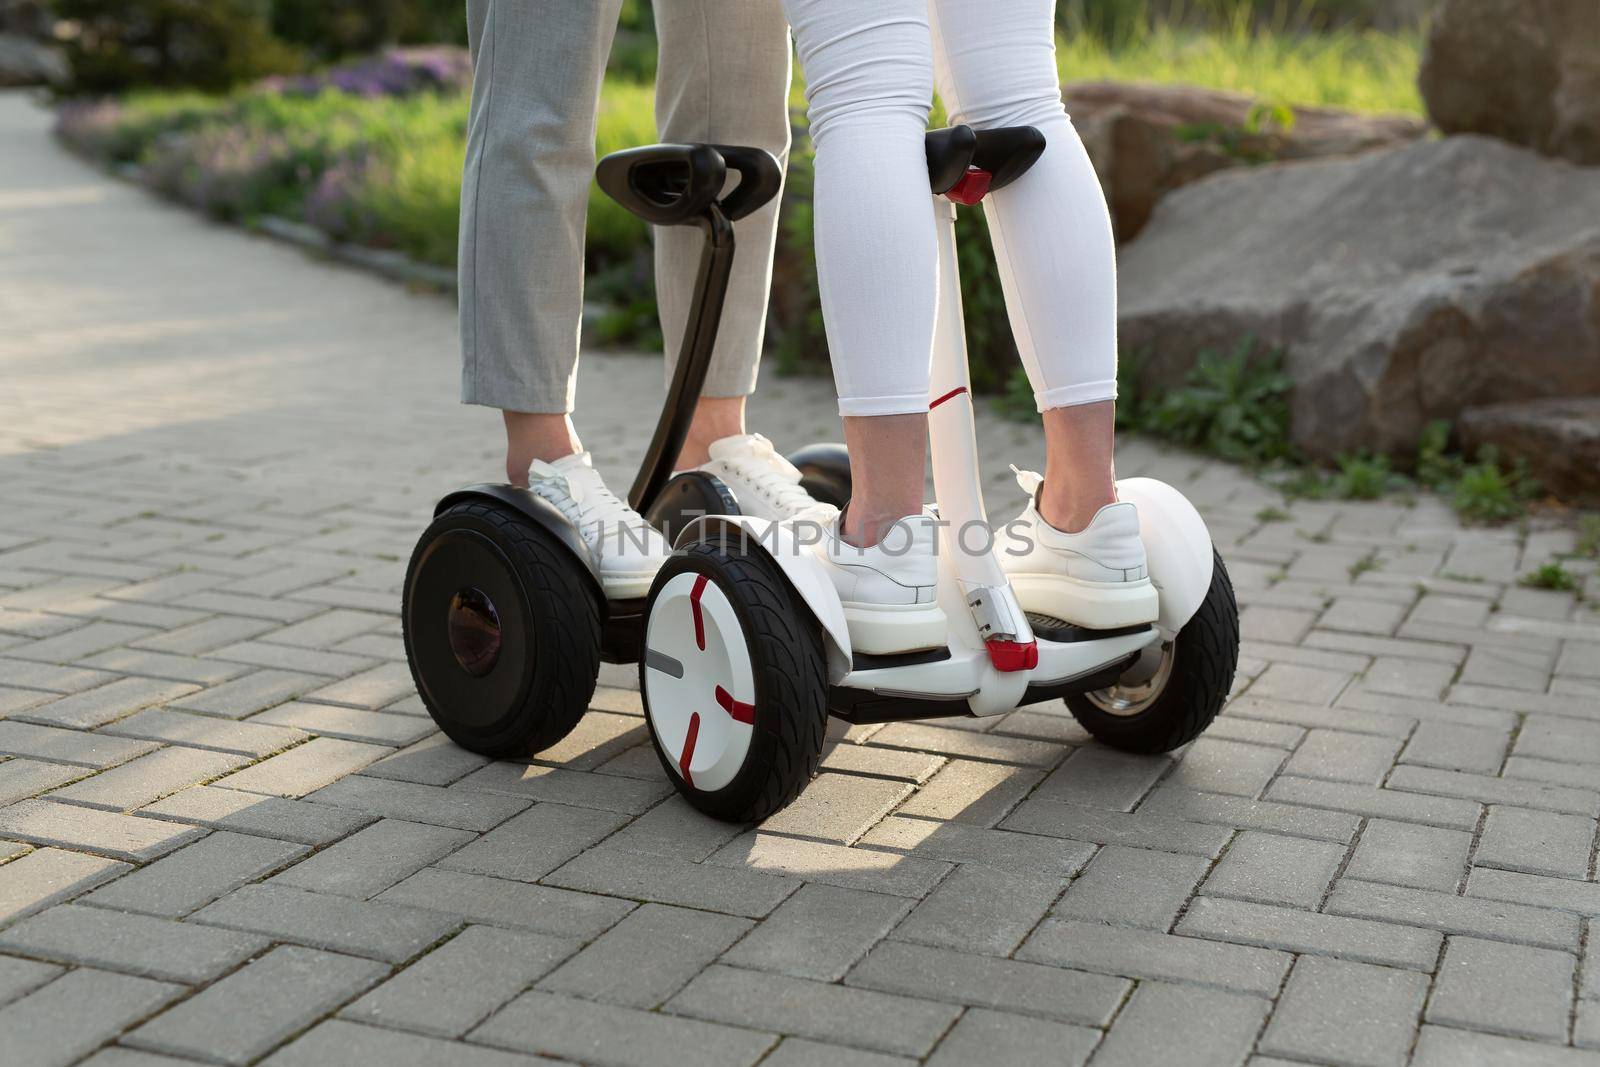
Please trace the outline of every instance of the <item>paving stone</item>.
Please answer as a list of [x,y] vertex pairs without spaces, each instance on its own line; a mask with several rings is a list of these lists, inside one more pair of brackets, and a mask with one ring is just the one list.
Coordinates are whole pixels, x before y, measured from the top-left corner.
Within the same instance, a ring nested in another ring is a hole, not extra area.
[[232,719],[240,719],[295,698],[321,684],[324,680],[314,675],[265,668],[169,702],[172,707]]
[[1439,698],[1457,674],[1457,664],[1452,661],[1443,662],[1426,659],[1414,659],[1381,655],[1375,658],[1363,677],[1363,683],[1368,690],[1378,693],[1388,693],[1433,700]]
[[448,785],[489,762],[487,758],[461,748],[440,732],[423,739],[364,768],[361,773],[366,777],[384,778],[437,786]]
[[585,714],[574,729],[553,746],[538,753],[535,759],[538,763],[564,767],[570,770],[592,770],[630,749],[640,746],[649,746],[648,732],[639,716],[631,714],[616,714],[592,710]]
[[[927,782],[946,762],[942,756],[848,743],[829,743],[824,748],[820,764],[821,771],[855,774],[919,783]],[[803,1047],[810,1043],[790,1038],[779,1050],[790,1046]]]
[[1258,1046],[1264,1052],[1369,1067],[1404,1064],[1411,1045],[1415,1019],[1428,989],[1427,975],[1346,961],[1307,956],[1300,958]]
[[309,699],[366,708],[378,708],[415,693],[415,687],[408,668],[405,663],[389,663],[370,668],[314,690],[308,694]]
[[454,917],[384,901],[358,901],[275,885],[245,885],[193,914],[191,922],[265,934],[274,939],[401,964],[420,953],[461,925]]
[[1025,801],[999,824],[1001,829],[1070,839],[1085,842],[1190,854],[1214,859],[1231,838],[1232,832],[1224,828],[1149,814],[1108,811],[1034,797]]
[[155,679],[130,677],[115,680],[99,687],[61,698],[51,703],[31,708],[16,714],[22,718],[43,725],[85,730],[100,726],[151,705],[164,703],[197,690],[196,685]]
[[752,927],[751,921],[730,916],[647,903],[638,908],[540,982],[540,990],[645,1009],[657,1007],[713,961]]
[[[534,806],[507,820],[480,838],[437,862],[441,867],[521,881],[535,882],[626,824],[626,817],[613,813],[549,803]],[[520,800],[488,794],[479,794],[494,800],[522,804]]]
[[579,949],[580,941],[529,932],[473,924],[344,1009],[340,1016],[378,1026],[395,1027],[451,1038],[459,1037]]
[[950,762],[898,809],[899,814],[932,819],[951,820],[987,827],[993,827],[1043,779],[1043,773],[1037,770],[958,759]]
[[1097,746],[1077,750],[1042,782],[1034,796],[1096,808],[1130,811],[1172,764],[1163,758],[1132,755]]
[[1425,1017],[1431,1022],[1471,1029],[1480,1029],[1560,1043],[1566,1042],[1573,993],[1575,960],[1569,953],[1455,936],[1449,940]]
[[754,1064],[777,1040],[775,1035],[613,1005],[605,1005],[534,991],[517,998],[468,1035],[470,1041],[609,1067],[642,1067],[681,1061],[684,1049],[694,1049],[694,1063],[715,1067]]
[[[971,865],[959,866],[892,931],[892,938],[972,953],[1005,956],[1011,954],[1045,914],[1066,884],[1062,876],[1019,873]],[[750,963],[730,957],[730,962]],[[804,888],[792,901],[806,893]],[[762,929],[772,924],[770,918]]]
[[847,985],[931,1000],[1007,1010],[1096,1026],[1105,1026],[1120,1005],[1130,985],[1125,979],[993,957],[891,941],[878,944],[845,978]]
[[1224,793],[1249,797],[1257,797],[1277,773],[1283,761],[1283,753],[1275,749],[1203,737],[1188,747],[1169,779],[1174,786],[1205,792]]
[[409,745],[436,732],[437,728],[430,719],[305,702],[290,702],[255,714],[247,721],[296,729],[320,736],[393,747]]
[[21,758],[0,760],[0,807],[50,791],[89,774],[86,768]]
[[795,801],[763,822],[760,827],[765,832],[813,838],[845,845],[853,843],[912,792],[913,787],[907,783],[837,774],[823,774],[811,781]]
[[[1268,789],[1267,799],[1294,805],[1326,808],[1376,818],[1383,818],[1469,831],[1476,829],[1479,817],[1478,805],[1468,800],[1406,792],[1393,788],[1382,788],[1285,776],[1277,779]],[[1426,769],[1402,766],[1393,771],[1391,780],[1407,771],[1433,772]]]
[[648,853],[697,862],[704,860],[741,833],[739,826],[714,819],[696,810],[679,796],[675,794],[635,819],[607,839],[607,847]]
[[99,967],[157,979],[194,984],[212,979],[267,946],[267,939],[249,934],[196,926],[156,917],[116,912],[69,903],[61,904],[0,931],[0,949],[53,961]]
[[1475,644],[1472,648],[1460,674],[1460,681],[1470,684],[1483,684],[1544,692],[1552,667],[1553,655],[1542,650],[1482,644]]
[[1402,762],[1451,770],[1493,775],[1500,771],[1510,740],[1509,734],[1501,731],[1441,722],[1420,723],[1401,755]]
[[1167,931],[1197,885],[1210,866],[1204,858],[1118,846],[1103,847],[1052,909],[1052,915]]
[[1112,927],[1077,921],[1046,918],[1016,952],[1016,958],[1103,973],[1145,979],[1191,982],[1269,997],[1275,995],[1292,959],[1288,953],[1125,927]]
[[636,780],[612,774],[603,775],[535,765],[493,762],[468,775],[449,788],[459,791],[502,793],[537,801],[546,801],[632,814],[641,814],[674,790],[662,777],[657,767],[654,780]]
[[910,1058],[871,1052],[799,1038],[790,1037],[784,1039],[772,1053],[762,1060],[762,1067],[914,1067],[919,1061]]
[[1566,763],[1512,756],[1505,761],[1504,774],[1505,778],[1539,782],[1579,789],[1589,789],[1595,781],[1595,770],[1588,765]]
[[52,792],[51,799],[109,811],[127,811],[144,806],[181,789],[213,780],[249,762],[249,756],[175,746],[168,746]]
[[953,866],[946,862],[751,832],[739,836],[711,856],[706,863],[722,867],[733,867],[789,875],[801,880],[916,898],[924,897]]
[[134,862],[145,862],[178,848],[201,835],[199,830],[147,818],[96,810],[45,799],[23,800],[0,811],[0,836],[35,843],[91,852]]
[[1600,792],[1589,789],[1574,789],[1404,765],[1396,768],[1389,778],[1388,789],[1461,797],[1488,804],[1503,804],[1579,814],[1593,818],[1600,814]]
[[1337,883],[1324,908],[1329,914],[1354,916],[1457,934],[1575,951],[1580,927],[1576,915],[1512,903],[1360,881],[1347,877]]
[[1243,901],[1200,896],[1194,901],[1176,927],[1176,933],[1294,952],[1326,955],[1395,967],[1431,971],[1437,959],[1442,938],[1434,931],[1397,928],[1391,924]]
[[295,946],[280,946],[123,1037],[126,1043],[149,1050],[232,1065],[246,1065],[385,976],[389,968],[377,962]]
[[1474,1033],[1438,1026],[1422,1026],[1412,1063],[1416,1067],[1594,1067],[1599,1060],[1594,1053],[1517,1039]]
[[306,855],[309,849],[297,843],[217,831],[89,894],[84,901],[103,907],[178,919],[248,882],[267,875]]
[[1319,729],[1310,732],[1285,766],[1284,773],[1302,777],[1327,779],[1376,786],[1382,782],[1392,766],[1401,747],[1401,742],[1397,739]]
[[1469,833],[1413,824],[1374,819],[1368,821],[1345,872],[1350,878],[1453,893],[1465,871],[1474,836]]
[[1495,867],[1531,874],[1580,879],[1587,878],[1596,829],[1595,820],[1582,816],[1495,805],[1490,807],[1487,821],[1472,862],[1478,866]]
[[723,955],[724,963],[822,981],[837,981],[913,907],[903,898],[815,884],[802,886],[742,940]]
[[1184,1064],[1190,1067],[1235,1067],[1247,1057],[1267,1017],[1269,1005],[1258,997],[1159,982],[1143,981],[1117,1018],[1095,1056],[1096,1067],[1144,1067],[1151,1064]]
[[1509,901],[1572,912],[1591,917],[1600,916],[1600,883],[1486,868],[1475,868],[1468,878],[1467,896]]
[[306,795],[308,802],[343,807],[391,818],[479,832],[489,831],[530,806],[527,800],[499,794],[455,791],[428,785],[350,775]]
[[60,966],[8,956],[0,956],[0,1007],[15,1000],[61,975],[65,970]]
[[907,749],[953,757],[1037,767],[1052,767],[1061,760],[1065,750],[1058,744],[1026,738],[1000,736],[963,729],[917,722],[902,722],[889,725],[871,735],[870,744]]
[[267,756],[304,741],[308,735],[299,730],[250,722],[234,722],[162,708],[150,708],[101,728],[107,733],[259,758]]
[[1337,844],[1246,830],[1237,837],[1225,855],[1206,879],[1203,889],[1204,894],[1314,910],[1318,908],[1345,855],[1345,847]]
[[97,769],[114,766],[157,748],[154,742],[132,740],[54,727],[42,726],[10,720],[0,720],[0,754],[33,758],[44,761],[61,762]]
[[1191,790],[1160,787],[1140,806],[1138,814],[1164,817],[1196,822],[1346,843],[1354,837],[1361,821],[1356,815],[1335,811],[1302,807],[1295,804],[1195,792]]
[[1306,731],[1300,727],[1223,714],[1217,717],[1207,729],[1207,736],[1222,740],[1236,741],[1248,744],[1291,750],[1298,746],[1303,739]]
[[1582,1001],[1578,1006],[1574,1028],[1573,1044],[1581,1048],[1600,1049],[1600,1001]]
[[1350,673],[1282,662],[1273,664],[1251,687],[1252,694],[1270,699],[1289,699],[1326,705],[1331,705],[1350,679]]
[[151,818],[175,821],[317,846],[343,838],[378,819],[374,815],[299,801],[209,786],[197,786],[178,792],[141,810],[140,814]]
[[425,1035],[381,1029],[340,1020],[329,1020],[318,1025],[262,1062],[265,1067],[321,1067],[335,1063],[381,1064],[385,1067],[433,1067],[446,1063],[454,1067],[546,1067],[547,1061],[533,1057],[443,1040]]
[[960,1014],[959,1007],[866,990],[714,965],[699,975],[665,1006],[668,1012],[712,1021],[730,1023],[911,1056],[924,1056]]
[[63,1067],[78,1060],[131,1025],[183,994],[183,986],[88,968],[78,968],[0,1010],[0,1060],[30,1067]]
[[392,751],[385,747],[330,738],[319,737],[224,777],[218,784],[229,789],[292,798],[303,797],[355,772]]
[[1600,723],[1550,718],[1536,715],[1529,718],[1518,733],[1513,751],[1519,756],[1548,759],[1562,762],[1600,764]]
[[1092,1029],[994,1011],[975,1009],[966,1013],[941,1043],[927,1063],[935,1067],[982,1062],[993,1063],[1048,1063],[1074,1066],[1085,1063],[1099,1039],[1099,1032]]
[[567,937],[593,939],[636,907],[632,902],[604,896],[426,867],[378,896],[377,901],[431,910],[475,922],[525,929]]
[[1062,875],[1074,875],[1087,863],[1094,850],[1090,845],[965,825],[896,817],[885,820],[860,840],[862,846],[900,851],[926,858],[977,864],[1001,869]]
[[702,909],[755,918],[766,916],[800,885],[794,879],[760,871],[715,867],[659,856],[598,847],[581,854],[543,879],[548,885]]
[[474,839],[472,832],[384,818],[273,877],[272,884],[367,900]]
[[40,848],[0,866],[0,924],[8,923],[74,897],[129,870],[129,864],[56,848]]
[[82,627],[10,650],[10,656],[59,664],[68,664],[100,652],[155,633],[154,628],[107,622],[91,622]]
[[[1321,728],[1403,738],[1409,734],[1412,724],[1409,718],[1357,710],[1349,706],[1349,692],[1339,707],[1328,707],[1285,700],[1269,700],[1248,693],[1229,702],[1222,717],[1238,717],[1278,724],[1287,724],[1306,729]],[[1383,696],[1385,706],[1396,698]]]

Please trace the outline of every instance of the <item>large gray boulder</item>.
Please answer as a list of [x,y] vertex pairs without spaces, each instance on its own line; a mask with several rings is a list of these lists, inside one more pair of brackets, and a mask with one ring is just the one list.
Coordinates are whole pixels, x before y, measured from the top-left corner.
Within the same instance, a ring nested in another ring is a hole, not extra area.
[[1545,490],[1566,501],[1585,502],[1600,500],[1600,396],[1545,399],[1492,405],[1465,410],[1458,425],[1464,448],[1472,453],[1485,446],[1494,446],[1503,457],[1522,459]]
[[1600,4],[1595,0],[1443,0],[1432,22],[1418,82],[1431,119],[1446,133],[1477,132],[1502,138],[1580,163],[1600,165]]
[[1230,350],[1246,335],[1285,351],[1292,385],[1293,438],[1319,458],[1364,447],[1407,455],[1428,420],[1456,417],[1464,408],[1513,399],[1600,394],[1600,169],[1572,167],[1486,137],[1460,136],[1334,161],[1286,164],[1223,172],[1164,198],[1144,232],[1121,253],[1122,350],[1146,353],[1145,389],[1176,387],[1202,349]]

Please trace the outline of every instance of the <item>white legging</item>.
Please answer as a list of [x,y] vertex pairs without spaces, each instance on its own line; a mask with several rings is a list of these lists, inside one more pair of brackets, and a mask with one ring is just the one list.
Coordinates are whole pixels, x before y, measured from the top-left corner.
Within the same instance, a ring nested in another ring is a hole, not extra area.
[[927,411],[937,292],[936,221],[925,161],[924,137],[935,80],[951,120],[977,129],[1032,124],[1047,137],[1047,150],[1028,173],[984,201],[1009,317],[1039,411],[1112,399],[1116,396],[1116,295],[1114,242],[1106,201],[1085,150],[1062,105],[1054,53],[1054,0],[783,0],[806,74],[811,132],[816,148],[814,214],[819,286],[842,416],[873,416]]

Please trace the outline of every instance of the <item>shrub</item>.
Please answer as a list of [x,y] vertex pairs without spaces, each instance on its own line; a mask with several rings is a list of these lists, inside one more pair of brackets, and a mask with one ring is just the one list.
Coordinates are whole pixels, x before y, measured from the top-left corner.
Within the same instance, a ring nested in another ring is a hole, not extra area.
[[1254,340],[1247,337],[1227,356],[1208,351],[1201,353],[1182,386],[1161,397],[1140,420],[1144,429],[1228,459],[1254,463],[1290,458],[1294,452],[1289,440],[1289,377],[1281,371],[1282,353],[1274,350],[1253,358]]
[[466,43],[466,21],[463,0],[343,0],[334,4],[324,0],[272,0],[271,28],[275,34],[327,60],[353,53],[368,52],[390,45],[412,43]]
[[1538,495],[1539,488],[1536,482],[1527,475],[1525,465],[1519,462],[1506,471],[1499,466],[1497,452],[1491,445],[1480,450],[1476,462],[1462,466],[1458,479],[1450,489],[1451,504],[1462,517],[1470,522],[1489,523],[1510,521],[1525,514],[1527,502]]
[[301,54],[272,35],[269,19],[270,0],[56,0],[56,12],[76,30],[63,42],[72,73],[66,92],[78,94],[109,94],[137,87],[193,88],[215,92],[274,73],[297,70],[304,64]]

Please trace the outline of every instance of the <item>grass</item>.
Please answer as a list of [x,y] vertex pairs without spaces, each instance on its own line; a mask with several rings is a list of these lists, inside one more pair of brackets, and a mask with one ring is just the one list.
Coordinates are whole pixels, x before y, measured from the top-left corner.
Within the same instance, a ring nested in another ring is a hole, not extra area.
[[1525,587],[1557,591],[1571,592],[1578,589],[1579,583],[1576,576],[1556,562],[1549,562],[1542,565],[1534,571],[1520,577],[1519,584]]

